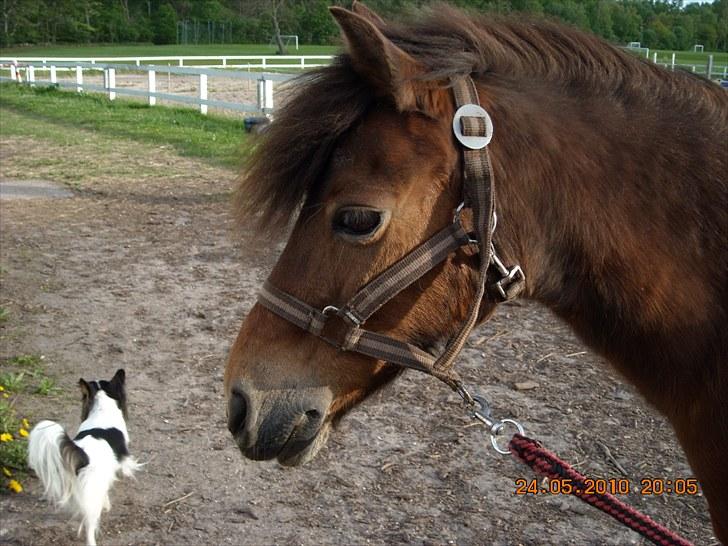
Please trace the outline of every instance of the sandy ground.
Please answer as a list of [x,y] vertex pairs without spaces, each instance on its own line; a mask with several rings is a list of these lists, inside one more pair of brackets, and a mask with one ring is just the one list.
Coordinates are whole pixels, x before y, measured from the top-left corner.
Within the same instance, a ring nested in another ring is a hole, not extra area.
[[[221,77],[208,77],[208,99],[243,104],[253,106],[257,105],[257,83],[254,77],[250,80]],[[195,76],[178,75],[167,73],[162,66],[156,74],[156,91],[160,93],[168,93],[191,97],[199,97],[199,77]],[[116,73],[116,87],[143,90],[148,90],[148,79],[146,73]],[[100,86],[104,86],[103,73],[90,72],[84,72],[84,83]],[[222,113],[235,116],[254,115],[254,113],[246,113],[213,107],[209,107],[208,112]],[[200,108],[193,105],[159,98],[156,104],[179,107]],[[59,72],[58,81],[69,83],[75,83],[75,73]],[[147,98],[118,93],[118,97],[127,100],[147,102]],[[274,106],[282,99],[275,93],[282,82],[273,81],[274,95]],[[38,76],[47,79],[48,75]]]
[[[321,454],[309,465],[294,469],[242,460],[226,430],[222,377],[226,353],[281,245],[264,249],[251,233],[234,233],[228,214],[228,195],[235,173],[174,155],[168,150],[118,143],[112,153],[95,156],[95,176],[80,183],[70,199],[0,200],[0,304],[9,309],[10,319],[0,327],[0,361],[18,354],[43,354],[63,393],[52,398],[22,397],[16,403],[23,415],[57,420],[73,430],[79,423],[78,377],[107,378],[119,367],[126,367],[130,394],[131,451],[146,465],[136,481],[120,481],[112,492],[112,510],[102,520],[101,545],[298,544],[498,544],[643,544],[641,538],[574,498],[556,495],[515,496],[515,479],[534,477],[524,466],[493,451],[482,429],[473,425],[449,390],[425,375],[409,373],[346,417]],[[547,311],[528,302],[506,306],[473,335],[458,364],[469,386],[491,397],[496,413],[521,419],[528,433],[593,477],[623,477],[604,449],[625,469],[633,491],[626,500],[699,544],[715,543],[702,496],[643,496],[636,492],[641,477],[672,478],[690,477],[690,471],[667,423]],[[0,542],[13,545],[72,544],[76,528],[41,499],[38,481],[28,477],[24,494],[0,494]],[[58,172],[47,161],[90,150],[61,148],[49,142],[12,138],[0,142],[3,177],[16,179],[48,179]],[[516,382],[536,382],[534,389],[517,390]],[[31,164],[22,163],[24,157],[48,158]]]

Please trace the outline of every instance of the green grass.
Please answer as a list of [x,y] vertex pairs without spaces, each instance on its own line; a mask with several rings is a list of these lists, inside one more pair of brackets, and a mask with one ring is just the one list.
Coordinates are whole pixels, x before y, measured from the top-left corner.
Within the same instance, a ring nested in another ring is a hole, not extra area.
[[59,391],[54,379],[50,377],[45,376],[40,379],[38,384],[35,389],[34,393],[44,396],[48,396]]
[[8,365],[15,366],[30,368],[34,370],[39,368],[42,364],[42,358],[37,355],[22,355],[11,358],[7,362]]
[[16,394],[23,393],[30,393],[48,395],[56,392],[55,380],[46,374],[45,369],[45,360],[43,356],[35,355],[21,355],[7,359],[2,365],[3,370],[0,374],[0,384],[3,388],[3,392]]
[[44,356],[25,354],[6,359],[0,366],[0,437],[0,481],[3,485],[0,492],[5,493],[14,490],[18,492],[23,489],[21,483],[27,472],[27,437],[32,424],[18,415],[16,408],[16,402],[20,396],[33,395],[48,396],[59,392],[54,379],[46,374]]
[[[258,44],[224,44],[202,45],[169,45],[135,44],[112,45],[98,44],[94,45],[31,46],[7,48],[0,48],[0,57],[14,56],[23,57],[35,57],[39,56],[56,57],[75,57],[138,56],[174,56],[213,55],[217,56],[228,55],[274,55],[276,51],[275,46]],[[288,55],[331,55],[337,52],[338,48],[334,46],[301,45],[298,51],[292,47],[288,48]]]
[[18,393],[23,391],[25,387],[25,372],[9,372],[0,372],[0,383],[4,388],[4,392],[14,393]]
[[6,122],[2,119],[17,114],[32,117],[55,128],[48,136],[52,138],[66,139],[70,129],[87,129],[112,138],[123,138],[157,145],[169,145],[180,155],[204,159],[216,164],[233,167],[239,165],[241,153],[246,137],[242,120],[213,115],[204,116],[192,109],[172,108],[159,106],[151,107],[140,103],[118,99],[112,102],[102,95],[88,95],[48,88],[31,88],[14,84],[0,84],[0,135],[34,136],[37,128],[19,126],[15,123]]
[[0,323],[2,323],[8,320],[9,316],[9,311],[4,307],[0,306]]

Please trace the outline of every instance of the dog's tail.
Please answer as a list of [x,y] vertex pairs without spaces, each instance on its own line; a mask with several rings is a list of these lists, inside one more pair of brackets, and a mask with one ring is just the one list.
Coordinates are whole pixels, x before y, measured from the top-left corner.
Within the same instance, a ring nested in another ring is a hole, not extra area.
[[39,477],[43,484],[45,497],[59,506],[66,506],[72,495],[76,476],[81,469],[89,464],[89,458],[85,451],[71,440],[64,430],[59,424],[49,421],[41,421],[33,429],[30,434],[28,459],[29,465]]

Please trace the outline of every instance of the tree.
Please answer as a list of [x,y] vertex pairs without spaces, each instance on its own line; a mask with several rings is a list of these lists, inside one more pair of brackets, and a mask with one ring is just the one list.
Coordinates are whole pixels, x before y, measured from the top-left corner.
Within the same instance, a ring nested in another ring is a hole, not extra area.
[[609,3],[604,0],[600,0],[595,3],[591,4],[588,9],[589,20],[589,24],[591,31],[607,39],[614,39],[614,34],[611,9]]
[[177,40],[177,18],[175,10],[168,4],[163,4],[156,12],[153,17],[152,25],[153,35],[153,43],[158,44],[174,44]]
[[615,37],[619,42],[624,43],[641,40],[640,34],[641,18],[633,6],[622,3],[614,3],[612,6],[612,26]]
[[281,35],[279,20],[285,5],[285,0],[268,0],[269,7],[273,25],[274,37],[277,47],[277,55],[283,55],[287,54]]

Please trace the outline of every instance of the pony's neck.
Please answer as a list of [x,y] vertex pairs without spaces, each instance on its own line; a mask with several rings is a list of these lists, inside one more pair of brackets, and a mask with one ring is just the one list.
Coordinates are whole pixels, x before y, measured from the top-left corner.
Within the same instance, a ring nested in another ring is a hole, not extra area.
[[116,401],[108,396],[102,391],[97,391],[93,405],[87,418],[80,425],[78,432],[95,428],[100,428],[104,429],[115,428],[120,430],[123,434],[126,441],[129,441],[126,424],[121,410],[118,406]]
[[[599,93],[566,95],[563,90],[531,87],[518,91],[510,84],[488,88],[488,96],[509,98],[501,103],[495,99],[489,109],[504,128],[496,131],[491,147],[496,173],[499,219],[495,239],[509,257],[522,263],[530,285],[528,296],[543,303],[568,322],[587,343],[610,360],[637,385],[646,397],[664,409],[664,403],[655,397],[702,385],[713,367],[704,360],[718,337],[717,327],[725,321],[725,309],[716,304],[715,280],[708,272],[726,264],[709,264],[708,256],[725,255],[705,233],[726,231],[718,182],[712,191],[704,178],[721,170],[709,162],[725,161],[725,152],[701,135],[701,119],[687,125],[683,117],[665,115],[647,101],[636,97],[617,97]],[[675,162],[675,149],[695,154]],[[709,205],[700,202],[696,189],[716,195],[700,197]],[[716,122],[703,115],[702,124]],[[659,105],[668,111],[674,105]]]

